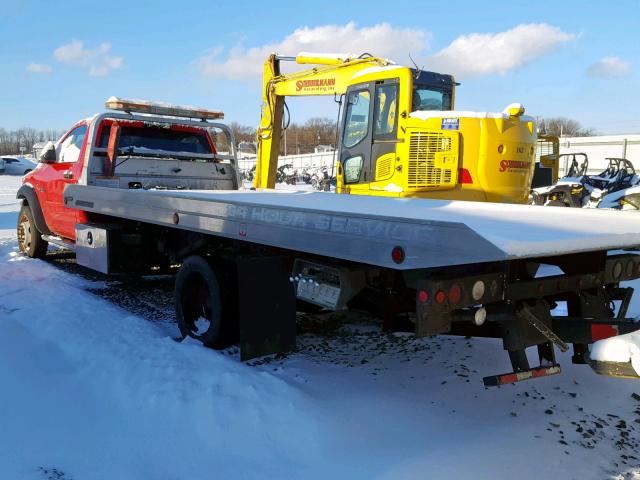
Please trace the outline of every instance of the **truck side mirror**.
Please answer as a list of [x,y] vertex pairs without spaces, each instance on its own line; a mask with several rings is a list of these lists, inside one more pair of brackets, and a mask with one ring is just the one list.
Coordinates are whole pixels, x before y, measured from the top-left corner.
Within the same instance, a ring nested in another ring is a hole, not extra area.
[[42,150],[39,155],[39,161],[42,163],[56,163],[56,150],[55,146],[53,142],[48,142]]

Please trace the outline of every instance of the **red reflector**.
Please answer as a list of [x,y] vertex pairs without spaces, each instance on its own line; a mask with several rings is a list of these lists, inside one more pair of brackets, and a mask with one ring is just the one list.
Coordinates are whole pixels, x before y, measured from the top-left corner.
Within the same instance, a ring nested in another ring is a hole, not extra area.
[[460,302],[462,297],[462,292],[460,287],[458,284],[454,284],[450,287],[448,297],[449,298],[449,302],[453,304],[456,304]]
[[403,262],[405,258],[405,253],[402,247],[398,246],[397,246],[392,249],[391,256],[393,261],[398,264]]
[[459,183],[464,184],[473,184],[473,181],[469,171],[465,168],[460,168],[459,171]]
[[436,293],[435,297],[435,301],[439,304],[443,304],[445,302],[446,298],[446,297],[445,293],[441,290],[440,290]]
[[485,377],[483,379],[485,387],[498,386],[522,381],[532,379],[548,376],[555,375],[560,373],[560,365],[554,365],[549,367],[539,367],[524,371]]
[[610,325],[604,324],[595,324],[595,323],[591,325],[591,333],[592,341],[595,341],[616,336],[619,334],[617,326]]
[[418,294],[418,298],[420,302],[425,303],[429,300],[429,295],[427,291],[421,290]]

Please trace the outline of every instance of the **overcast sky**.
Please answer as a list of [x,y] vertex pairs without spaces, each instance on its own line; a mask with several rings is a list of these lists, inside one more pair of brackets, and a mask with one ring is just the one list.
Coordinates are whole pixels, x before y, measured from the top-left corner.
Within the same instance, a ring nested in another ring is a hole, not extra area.
[[[568,116],[601,133],[640,133],[640,0],[619,0],[615,2],[542,1],[532,2],[397,2],[295,1],[281,0],[277,2],[131,1],[110,0],[106,2],[0,0],[0,127],[11,129],[23,126],[64,129],[77,120],[102,110],[105,99],[112,95],[194,105],[225,110],[227,120],[254,126],[259,122],[261,68],[268,52],[295,55],[298,51],[370,53],[407,64],[410,55],[425,69],[454,74],[462,84],[457,91],[457,110],[500,111],[509,103],[521,101],[532,116]],[[301,99],[291,102],[293,121],[303,121],[312,116],[335,117],[336,106],[330,97],[315,100]]]

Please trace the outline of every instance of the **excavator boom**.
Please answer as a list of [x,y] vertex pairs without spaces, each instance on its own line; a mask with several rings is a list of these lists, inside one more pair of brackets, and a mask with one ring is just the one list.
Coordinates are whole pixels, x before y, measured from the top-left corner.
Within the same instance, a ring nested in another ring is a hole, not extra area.
[[[257,132],[258,147],[256,173],[254,181],[255,188],[275,188],[275,183],[284,109],[284,99],[288,96],[339,95],[345,93],[354,75],[370,68],[382,68],[392,65],[391,61],[371,56],[359,58],[347,55],[318,55],[302,53],[295,57],[282,57],[272,53],[264,63],[263,78],[262,112],[260,125]],[[284,61],[294,61],[299,64],[312,64],[321,66],[284,75],[280,70],[280,62]]]

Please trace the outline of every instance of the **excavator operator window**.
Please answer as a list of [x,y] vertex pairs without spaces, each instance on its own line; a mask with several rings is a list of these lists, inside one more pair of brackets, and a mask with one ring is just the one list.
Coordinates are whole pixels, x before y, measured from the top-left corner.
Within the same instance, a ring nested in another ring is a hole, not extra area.
[[343,146],[347,148],[353,147],[359,143],[367,136],[369,119],[370,95],[369,90],[359,90],[349,93],[348,97],[346,117],[346,124],[344,129]]
[[437,90],[426,86],[416,85],[413,92],[412,107],[412,111],[442,111],[451,110],[451,93]]

